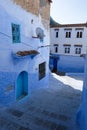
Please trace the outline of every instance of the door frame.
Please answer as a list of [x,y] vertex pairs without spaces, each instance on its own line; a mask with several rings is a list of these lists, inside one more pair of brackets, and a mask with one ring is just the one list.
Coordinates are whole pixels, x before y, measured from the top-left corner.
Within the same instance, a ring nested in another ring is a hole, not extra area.
[[[15,97],[16,97],[16,100],[19,100],[23,98],[28,95],[28,72],[27,71],[21,71],[18,75],[16,80],[16,90],[15,90],[15,95],[16,95]],[[19,85],[22,84],[22,86]],[[19,93],[18,91],[20,91]],[[19,82],[19,81],[21,81]],[[24,91],[22,92],[22,91]],[[21,82],[21,83],[20,82]]]

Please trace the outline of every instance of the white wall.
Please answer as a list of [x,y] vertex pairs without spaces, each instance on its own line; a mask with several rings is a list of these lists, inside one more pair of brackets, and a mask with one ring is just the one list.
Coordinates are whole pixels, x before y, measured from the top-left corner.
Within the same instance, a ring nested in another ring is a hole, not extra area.
[[[57,44],[58,44],[58,54],[62,54],[65,55],[64,50],[64,46],[62,45],[66,44],[70,44],[71,46],[70,53],[66,55],[77,55],[78,57],[78,54],[75,54],[75,45],[74,47],[75,44],[79,45],[83,45],[82,48],[81,54],[82,54],[86,53],[87,39],[87,27],[83,27],[85,26],[81,27],[52,27],[50,30],[51,44],[51,52],[54,53],[55,53],[55,48],[54,50],[55,46],[52,45]],[[82,38],[76,38],[76,34],[77,30],[74,29],[76,28],[84,28],[84,30],[80,30],[83,32]],[[66,28],[72,28],[72,30],[69,30],[71,33],[71,38],[67,38],[65,37],[65,33],[67,30],[63,30]],[[59,36],[58,34],[58,38],[56,38],[56,33],[55,29],[59,29],[58,32]]]

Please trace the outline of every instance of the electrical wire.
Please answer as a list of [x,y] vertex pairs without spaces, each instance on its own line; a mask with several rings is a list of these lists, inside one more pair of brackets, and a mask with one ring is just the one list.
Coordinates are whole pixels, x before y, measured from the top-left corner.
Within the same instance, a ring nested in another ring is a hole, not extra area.
[[[2,33],[2,35],[11,39],[12,39],[12,37],[2,32],[0,32],[1,35]],[[21,41],[21,43],[27,46],[34,48],[34,47],[30,45],[27,43]],[[40,46],[36,49],[38,50],[40,48],[47,47],[51,45],[46,45],[44,46]]]

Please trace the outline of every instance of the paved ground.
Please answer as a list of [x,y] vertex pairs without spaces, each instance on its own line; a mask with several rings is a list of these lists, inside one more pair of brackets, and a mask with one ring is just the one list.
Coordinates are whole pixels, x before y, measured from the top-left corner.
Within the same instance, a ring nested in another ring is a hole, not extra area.
[[81,91],[73,88],[68,85],[65,85],[61,82],[56,79],[51,75],[50,76],[50,83],[49,88],[40,89],[36,91],[33,92],[31,97],[24,99],[23,100],[12,105],[11,107],[7,108],[4,107],[0,108],[0,130],[78,130],[80,129],[76,126],[75,119],[76,113],[81,101]]

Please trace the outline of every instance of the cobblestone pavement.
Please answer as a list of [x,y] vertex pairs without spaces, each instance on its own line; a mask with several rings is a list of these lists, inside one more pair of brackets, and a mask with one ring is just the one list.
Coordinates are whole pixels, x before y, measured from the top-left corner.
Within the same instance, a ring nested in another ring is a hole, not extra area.
[[48,88],[39,89],[33,92],[31,96],[29,97],[27,97],[22,100],[17,102],[11,106],[7,108],[8,107],[1,107],[0,110],[0,130],[79,130],[75,122],[76,113],[81,101],[81,91],[79,90],[74,89],[67,85],[65,85],[61,82],[60,81],[56,81],[56,79],[51,79],[54,77],[50,76],[50,81],[54,81],[54,83],[50,82],[50,87]]

